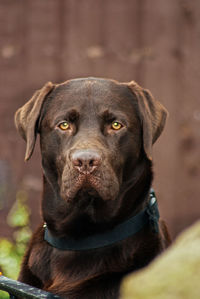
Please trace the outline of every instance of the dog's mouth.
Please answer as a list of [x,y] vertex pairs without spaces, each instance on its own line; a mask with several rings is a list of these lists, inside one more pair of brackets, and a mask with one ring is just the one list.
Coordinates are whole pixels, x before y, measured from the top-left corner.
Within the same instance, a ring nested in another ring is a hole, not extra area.
[[100,183],[98,179],[98,178],[86,175],[80,175],[73,181],[75,182],[68,187],[68,184],[64,184],[64,188],[62,188],[62,197],[65,199],[69,201],[76,200],[82,200],[86,201],[96,199],[101,198]]
[[119,190],[119,183],[117,178],[114,173],[105,169],[99,171],[94,174],[78,174],[75,172],[71,172],[66,170],[66,172],[64,171],[61,182],[61,198],[69,202],[76,202],[80,199],[84,200],[90,198],[90,200],[99,199],[104,201],[113,200],[117,197]]
[[98,192],[96,191],[98,190],[96,190],[90,186],[86,184],[86,185],[79,189],[76,195],[77,198],[77,196],[79,197],[86,196],[86,197],[88,196],[92,198],[96,198],[100,197]]

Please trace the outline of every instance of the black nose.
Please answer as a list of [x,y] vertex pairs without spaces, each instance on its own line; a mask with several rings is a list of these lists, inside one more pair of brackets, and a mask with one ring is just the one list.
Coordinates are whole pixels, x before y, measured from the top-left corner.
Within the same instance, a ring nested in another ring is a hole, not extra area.
[[101,157],[99,153],[95,150],[91,149],[80,149],[82,150],[77,150],[73,152],[71,156],[72,162],[75,168],[81,173],[86,174],[90,174],[97,168],[98,168],[101,162]]

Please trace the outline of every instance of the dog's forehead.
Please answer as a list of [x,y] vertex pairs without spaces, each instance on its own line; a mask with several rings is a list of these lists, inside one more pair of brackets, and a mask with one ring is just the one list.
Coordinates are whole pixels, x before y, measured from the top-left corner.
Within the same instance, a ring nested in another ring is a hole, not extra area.
[[108,91],[117,86],[119,87],[121,83],[115,80],[110,79],[98,78],[93,77],[90,77],[86,78],[80,78],[69,80],[60,84],[57,85],[58,88],[65,88],[76,89],[91,90],[96,90],[96,91],[100,88]]
[[82,78],[84,79],[79,78],[81,79],[76,79],[70,80],[56,86],[55,92],[58,93],[68,94],[74,98],[85,100],[94,100],[99,98],[110,99],[115,96],[119,99],[130,97],[131,93],[128,87],[124,84],[122,84],[116,81],[108,79],[92,78]]
[[72,108],[76,108],[82,112],[85,110],[92,108],[96,110],[102,110],[106,109],[117,110],[123,111],[128,114],[133,110],[135,105],[133,105],[134,99],[133,93],[132,93],[127,84],[122,83],[112,80],[108,79],[94,78],[81,78],[79,79],[73,79],[57,85],[49,96],[50,100],[48,106],[49,109],[55,111],[68,109]]

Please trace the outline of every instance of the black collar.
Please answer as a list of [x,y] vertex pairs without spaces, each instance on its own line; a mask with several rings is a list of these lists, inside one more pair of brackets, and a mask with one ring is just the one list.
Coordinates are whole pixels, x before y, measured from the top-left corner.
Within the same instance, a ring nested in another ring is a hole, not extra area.
[[72,238],[59,238],[52,235],[48,229],[47,225],[44,224],[45,231],[44,232],[44,239],[52,246],[58,249],[63,250],[72,250],[77,251],[93,249],[101,248],[107,246],[108,246],[123,240],[135,234],[141,230],[145,225],[149,224],[154,232],[157,233],[159,232],[158,222],[159,218],[159,212],[156,197],[153,189],[150,189],[150,198],[146,207],[146,208],[131,218],[118,225],[112,229],[103,233],[96,234],[85,238],[76,240]]

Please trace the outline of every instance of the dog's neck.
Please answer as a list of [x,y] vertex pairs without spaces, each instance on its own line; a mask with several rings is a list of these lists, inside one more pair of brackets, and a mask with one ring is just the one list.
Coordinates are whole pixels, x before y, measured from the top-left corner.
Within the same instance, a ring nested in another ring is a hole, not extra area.
[[149,194],[149,199],[146,208],[134,216],[122,223],[114,227],[114,228],[103,233],[97,234],[84,238],[77,239],[67,237],[63,238],[59,238],[55,236],[53,236],[48,228],[46,222],[44,225],[45,232],[44,233],[44,239],[52,246],[58,249],[63,250],[69,250],[78,251],[94,249],[102,248],[108,246],[110,246],[138,233],[141,230],[148,224],[151,228],[152,232],[157,233],[159,232],[158,222],[159,218],[159,212],[156,199],[155,194],[152,188]]

